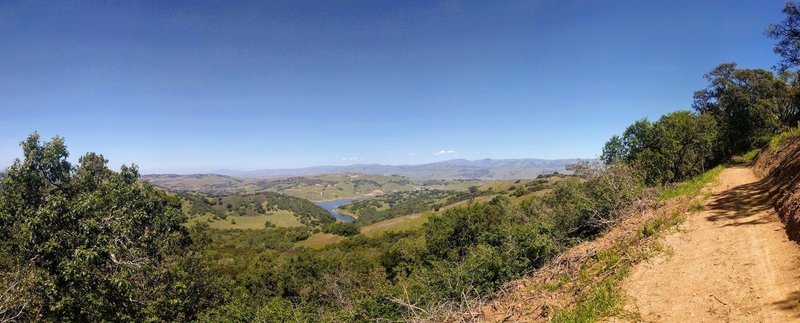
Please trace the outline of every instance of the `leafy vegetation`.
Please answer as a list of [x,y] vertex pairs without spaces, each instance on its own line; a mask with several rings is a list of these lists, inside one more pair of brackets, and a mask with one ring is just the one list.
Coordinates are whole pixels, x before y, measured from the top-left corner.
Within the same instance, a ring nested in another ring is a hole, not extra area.
[[66,160],[68,153],[62,138],[56,137],[51,142],[40,143],[38,134],[33,134],[21,144],[25,158],[16,160],[8,169],[0,185],[0,259],[1,318],[37,321],[102,321],[185,320],[194,318],[196,313],[216,304],[218,297],[205,291],[217,287],[214,282],[205,280],[209,275],[207,268],[200,265],[195,246],[183,224],[184,219],[178,209],[179,201],[166,195],[152,186],[139,184],[137,167],[122,166],[119,172],[109,170],[102,155],[90,153],[80,158],[78,165],[73,166]]
[[506,194],[511,197],[518,198],[547,189],[551,184],[567,176],[556,174],[550,174],[536,179],[523,182],[519,180],[515,181],[499,181],[491,182],[478,186],[471,186],[466,191],[417,189],[412,191],[392,193],[365,200],[357,201],[338,207],[343,213],[353,215],[358,219],[354,222],[363,226],[402,216],[430,211],[438,212],[442,209],[460,202],[469,201],[482,197],[487,200],[492,196],[500,194]]
[[678,111],[663,116],[657,121],[653,123],[646,120],[639,120],[627,128],[621,137],[614,136],[605,145],[601,159],[609,164],[616,162],[624,162],[645,170],[645,179],[648,184],[661,184],[682,180],[700,173],[710,164],[713,157],[714,142],[717,136],[717,125],[714,119],[706,115],[696,115],[686,111]]
[[356,235],[360,233],[358,226],[352,223],[336,222],[334,223],[328,224],[322,227],[322,232],[329,233],[341,236],[348,237]]
[[[746,163],[753,161],[760,151],[757,149],[752,149],[746,153],[741,156],[737,162]],[[734,161],[736,161],[735,158]]]
[[735,63],[726,63],[718,66],[706,75],[709,85],[695,93],[693,105],[695,112],[681,111],[666,114],[653,123],[641,119],[628,127],[621,137],[613,136],[605,145],[601,159],[608,164],[619,162],[631,164],[643,171],[648,184],[661,184],[683,180],[703,172],[711,166],[730,160],[733,156],[743,154],[760,145],[768,138],[770,145],[796,132],[795,127],[800,119],[800,102],[794,99],[796,93],[800,93],[800,84],[796,80],[797,73],[784,72],[777,76],[769,71],[758,69],[738,69]]
[[[583,264],[576,280],[569,286],[559,286],[555,288],[569,288],[575,291],[578,295],[573,304],[557,311],[553,317],[552,322],[593,322],[600,321],[605,317],[619,315],[626,297],[620,287],[622,282],[629,273],[631,268],[637,261],[651,257],[656,254],[664,251],[657,238],[675,228],[685,221],[684,212],[698,212],[702,209],[695,207],[703,204],[707,196],[698,194],[699,188],[695,184],[712,182],[721,172],[723,167],[719,166],[693,178],[687,185],[697,189],[673,190],[670,197],[685,197],[689,202],[674,209],[661,210],[657,215],[641,224],[635,235],[631,235],[619,240],[607,247],[597,251],[592,259]],[[642,319],[634,317],[634,321]]]
[[176,195],[181,198],[188,216],[193,217],[209,215],[214,219],[225,219],[230,216],[249,217],[262,217],[261,221],[267,221],[269,217],[282,211],[290,211],[302,225],[316,226],[336,221],[333,217],[324,209],[310,201],[292,196],[271,192],[265,192],[245,194],[222,195],[218,196],[195,192],[180,192]]
[[340,207],[341,210],[348,214],[353,214],[357,218],[356,222],[360,225],[365,225],[400,216],[432,210],[437,210],[443,206],[470,199],[488,193],[475,190],[469,191],[418,190],[406,192],[397,192],[366,200],[356,201]]
[[[334,222],[326,211],[299,197],[352,196],[410,186],[428,187],[419,193],[388,194],[385,199],[350,206],[368,222],[475,197],[485,193],[470,182],[416,182],[403,178],[348,175],[338,182],[326,176],[260,182],[223,178],[217,188],[227,193],[223,196],[185,192],[173,197],[140,180],[136,166],[122,166],[119,172],[109,170],[102,155],[90,153],[80,158],[77,165],[70,164],[63,138],[42,143],[36,133],[21,143],[24,158],[16,161],[0,176],[0,320],[59,321],[365,321],[382,319],[391,321],[434,317],[440,311],[466,307],[473,298],[493,292],[501,285],[537,269],[564,250],[597,237],[627,213],[647,203],[647,186],[669,187],[658,197],[663,200],[680,195],[694,195],[723,169],[724,162],[761,144],[778,142],[798,133],[798,72],[784,71],[777,75],[765,70],[741,69],[728,62],[707,73],[708,86],[695,94],[694,110],[670,113],[653,122],[641,119],[610,140],[603,149],[603,166],[576,165],[575,176],[558,181],[547,193],[528,196],[529,188],[518,183],[485,199],[430,215],[420,229],[369,236],[359,232],[370,227]],[[633,262],[631,241],[624,240],[596,253],[579,274],[580,296],[575,305],[557,312],[554,321],[593,321],[617,311],[622,300],[618,287]],[[791,1],[786,7],[787,21],[770,28],[770,34],[780,40],[776,50],[784,57],[783,68],[797,66],[800,13]],[[279,227],[268,221],[258,230],[210,230],[207,221],[196,221],[201,217],[228,219],[232,225],[247,217],[263,216],[278,210],[294,213],[305,226]],[[636,239],[649,239],[680,222],[680,214],[646,223],[634,234]],[[342,241],[316,250],[300,244],[320,230]],[[187,226],[183,212],[195,218],[195,225]],[[444,188],[449,184],[463,186],[458,192]],[[698,176],[674,187],[669,184]],[[786,128],[792,130],[765,141]]]
[[409,306],[419,307],[418,312],[432,313],[443,304],[457,304],[468,298],[490,292],[502,284],[540,266],[561,250],[596,235],[625,212],[627,206],[635,202],[644,187],[638,177],[625,166],[615,166],[607,169],[590,172],[584,181],[575,179],[558,183],[551,194],[517,205],[509,203],[508,197],[499,196],[487,203],[475,203],[447,210],[433,217],[419,230],[368,237],[358,234],[337,244],[318,250],[293,247],[291,241],[303,240],[307,229],[283,229],[282,234],[292,234],[283,238],[271,229],[268,236],[258,232],[232,232],[216,236],[207,252],[208,262],[224,272],[231,281],[242,282],[244,296],[236,300],[248,305],[234,307],[230,304],[216,311],[213,318],[222,320],[240,316],[254,318],[262,311],[276,311],[275,306],[294,309],[292,314],[314,320],[356,320],[370,318],[402,319],[414,314]]

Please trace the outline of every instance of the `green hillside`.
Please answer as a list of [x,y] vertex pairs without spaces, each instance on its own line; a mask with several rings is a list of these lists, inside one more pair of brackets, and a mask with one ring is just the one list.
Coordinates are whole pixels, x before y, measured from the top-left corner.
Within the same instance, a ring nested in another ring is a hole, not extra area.
[[318,201],[345,198],[352,198],[418,189],[433,189],[466,191],[470,186],[479,185],[484,182],[477,180],[414,180],[400,176],[370,175],[350,173],[346,174],[323,175],[304,177],[294,177],[278,179],[237,178],[213,174],[191,175],[144,175],[142,180],[150,182],[159,187],[172,191],[191,191],[218,195],[247,193],[270,192],[276,192],[313,201]]
[[297,224],[309,226],[316,226],[332,222],[335,220],[326,210],[307,200],[274,192],[263,192],[247,194],[236,194],[217,196],[195,192],[179,192],[175,194],[182,200],[182,210],[190,219],[208,221],[213,223],[218,221],[234,224],[238,222],[239,226],[227,226],[217,223],[211,227],[224,228],[233,228],[242,227],[246,223],[250,223],[245,228],[256,228],[252,223],[260,222],[261,226],[257,228],[262,229],[267,221],[279,226],[296,226]]

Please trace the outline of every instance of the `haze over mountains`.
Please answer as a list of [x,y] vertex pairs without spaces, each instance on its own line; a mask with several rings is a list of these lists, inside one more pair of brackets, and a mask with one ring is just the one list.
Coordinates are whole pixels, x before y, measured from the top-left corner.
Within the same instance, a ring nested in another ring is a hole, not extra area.
[[560,159],[556,160],[536,159],[487,159],[476,160],[456,159],[439,162],[415,165],[358,164],[346,166],[320,166],[292,169],[267,169],[246,171],[223,169],[213,171],[212,173],[237,177],[262,178],[268,178],[294,176],[309,176],[325,174],[348,173],[355,173],[389,175],[397,175],[419,180],[442,179],[448,180],[457,179],[482,179],[486,180],[501,179],[530,179],[544,173],[564,172],[566,165],[575,163],[579,159]]

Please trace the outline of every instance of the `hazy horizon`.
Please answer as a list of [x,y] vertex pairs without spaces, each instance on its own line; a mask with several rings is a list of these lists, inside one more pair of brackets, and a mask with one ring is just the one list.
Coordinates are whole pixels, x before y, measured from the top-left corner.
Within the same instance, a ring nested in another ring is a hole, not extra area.
[[437,163],[444,163],[453,161],[464,160],[472,162],[474,161],[489,160],[499,161],[506,160],[533,160],[552,161],[575,160],[588,160],[586,161],[596,160],[596,158],[580,158],[582,157],[568,158],[542,159],[538,158],[504,158],[500,159],[487,157],[487,158],[470,159],[458,158],[454,158],[440,161],[410,164],[394,164],[372,163],[356,163],[340,165],[324,165],[326,164],[298,167],[291,167],[283,168],[279,167],[275,168],[261,168],[241,169],[221,168],[206,170],[200,170],[200,172],[143,172],[142,175],[164,175],[168,174],[183,175],[210,174],[219,174],[219,172],[229,171],[236,172],[252,172],[270,170],[297,170],[309,168],[347,167],[360,166],[370,166],[374,165],[385,166],[396,166],[400,167],[407,166],[418,166]]

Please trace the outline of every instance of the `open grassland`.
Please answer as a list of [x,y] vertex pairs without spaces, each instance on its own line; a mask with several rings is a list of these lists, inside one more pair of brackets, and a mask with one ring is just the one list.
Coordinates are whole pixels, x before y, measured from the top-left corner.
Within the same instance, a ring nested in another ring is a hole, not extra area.
[[226,219],[215,219],[210,215],[203,215],[190,219],[190,223],[207,222],[210,228],[223,230],[230,229],[264,229],[267,221],[272,223],[279,227],[298,227],[303,225],[297,219],[293,212],[282,210],[273,211],[265,215],[244,216],[232,215],[228,215]]
[[343,240],[347,238],[341,236],[328,233],[324,233],[320,232],[312,235],[307,239],[296,243],[296,247],[305,247],[314,249],[318,249],[335,243]]

